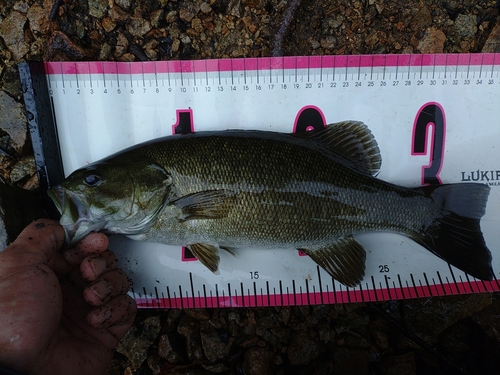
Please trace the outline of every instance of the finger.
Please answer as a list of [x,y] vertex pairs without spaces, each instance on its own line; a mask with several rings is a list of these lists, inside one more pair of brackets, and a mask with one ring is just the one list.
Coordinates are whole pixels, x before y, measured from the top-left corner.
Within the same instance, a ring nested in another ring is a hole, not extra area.
[[92,254],[100,253],[106,250],[108,246],[109,242],[107,237],[102,233],[91,233],[85,237],[72,248],[64,251],[63,255],[68,264],[74,267],[78,266],[83,260],[85,258]]
[[137,309],[134,299],[127,295],[121,295],[116,297],[106,304],[89,312],[87,315],[87,320],[90,325],[95,328],[106,328],[119,340],[124,336],[134,321]]
[[99,277],[106,272],[116,268],[118,263],[116,256],[110,250],[105,250],[105,251],[97,255],[90,256],[85,258],[80,265],[80,269],[82,277],[87,281],[94,281]]
[[115,297],[121,294],[126,294],[130,287],[131,283],[124,271],[120,269],[115,269],[104,274],[82,291],[86,302],[93,306],[101,306],[105,304]]
[[64,241],[64,231],[61,225],[56,221],[48,219],[40,219],[30,224],[21,232],[16,240],[3,251],[2,256],[2,267],[22,267],[27,265],[46,264],[52,262],[56,264],[62,261],[59,251]]

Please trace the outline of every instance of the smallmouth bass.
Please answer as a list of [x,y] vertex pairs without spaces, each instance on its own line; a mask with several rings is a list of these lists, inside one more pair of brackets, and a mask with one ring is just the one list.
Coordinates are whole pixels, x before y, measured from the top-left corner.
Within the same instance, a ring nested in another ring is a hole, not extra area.
[[54,187],[48,192],[61,214],[60,224],[65,228],[67,245],[73,244],[92,231],[123,234],[133,239],[188,247],[197,258],[214,273],[218,270],[220,249],[229,250],[239,247],[282,248],[297,248],[304,252],[334,278],[345,285],[352,287],[360,284],[365,272],[365,250],[353,236],[366,232],[395,232],[410,238],[453,265],[475,277],[485,280],[493,279],[491,256],[480,229],[480,218],[484,215],[490,187],[482,184],[467,183],[408,188],[392,184],[375,178],[381,166],[379,147],[369,129],[362,122],[347,121],[329,125],[323,129],[302,133],[289,134],[263,131],[233,130],[170,136],[132,147],[75,171],[60,185]]

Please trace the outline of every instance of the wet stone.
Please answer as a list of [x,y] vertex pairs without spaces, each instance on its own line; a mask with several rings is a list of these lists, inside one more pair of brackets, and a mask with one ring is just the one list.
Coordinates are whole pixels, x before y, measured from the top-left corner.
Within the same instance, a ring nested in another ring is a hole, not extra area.
[[107,11],[107,9],[109,2],[106,0],[88,0],[89,12],[90,15],[96,18],[101,18],[105,16]]
[[142,37],[145,34],[150,31],[152,27],[151,26],[150,22],[142,18],[135,17],[131,17],[133,18],[130,18],[130,22],[127,26],[127,30],[134,36],[138,37]]
[[299,331],[294,335],[288,348],[288,357],[291,364],[295,366],[300,365],[306,365],[318,356],[320,348],[319,348],[317,340],[311,338],[307,332],[303,331]]
[[437,335],[456,322],[479,311],[485,307],[491,304],[491,294],[487,293],[442,297],[437,297],[403,301],[403,306],[405,321],[408,329],[429,343],[434,344],[437,340]]
[[117,348],[118,352],[123,354],[130,360],[132,369],[138,369],[145,360],[146,360],[150,346],[155,342],[160,330],[160,318],[157,316],[153,316],[146,319],[142,322],[134,325],[120,342]]
[[389,356],[383,359],[382,363],[380,365],[381,370],[384,375],[398,375],[402,374],[407,375],[413,375],[417,374],[416,369],[415,356],[413,352],[409,352],[409,353],[398,355]]
[[486,53],[495,53],[500,52],[500,22],[497,22],[496,24],[489,35],[485,43],[481,52]]
[[235,340],[233,339],[221,341],[221,336],[216,332],[212,332],[206,333],[201,332],[201,339],[203,350],[207,359],[212,362],[225,358],[229,353],[232,343]]
[[16,163],[12,169],[10,176],[12,182],[17,182],[30,177],[36,173],[36,168],[34,159],[31,155],[26,157],[24,157]]
[[21,60],[29,50],[29,43],[25,40],[24,27],[26,20],[26,15],[18,11],[12,10],[5,19],[0,22],[0,36],[4,41],[16,60]]
[[0,90],[0,129],[4,130],[10,137],[10,144],[18,153],[22,153],[26,146],[27,138],[26,118],[22,106],[4,92]]
[[126,10],[129,10],[132,4],[132,1],[130,0],[114,0],[115,4],[116,4],[122,8]]
[[273,364],[274,360],[274,353],[265,348],[253,347],[245,351],[244,358],[243,366],[242,366],[244,374],[249,375],[268,375],[273,374],[272,369]]
[[428,53],[442,53],[444,49],[444,44],[446,40],[446,36],[441,30],[431,27],[426,30],[424,36],[418,44],[417,48],[420,52],[425,54]]
[[162,358],[173,364],[178,363],[184,360],[183,356],[174,350],[170,338],[166,333],[160,336],[158,344],[158,355]]
[[477,16],[472,14],[464,15],[466,14],[459,14],[455,21],[454,26],[459,39],[468,38],[473,38],[477,31]]
[[368,374],[369,364],[369,354],[367,350],[355,349],[351,349],[339,347],[333,349],[333,374],[340,374],[361,375]]

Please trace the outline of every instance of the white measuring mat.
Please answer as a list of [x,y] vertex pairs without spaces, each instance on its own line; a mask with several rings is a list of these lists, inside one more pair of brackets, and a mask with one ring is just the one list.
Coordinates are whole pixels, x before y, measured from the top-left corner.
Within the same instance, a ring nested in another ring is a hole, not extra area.
[[[291,132],[345,120],[363,121],[373,133],[382,154],[382,167],[378,178],[409,187],[430,183],[456,183],[472,181],[490,184],[491,192],[481,226],[487,245],[492,252],[495,275],[500,275],[500,107],[500,54],[464,54],[460,55],[384,55],[295,57],[123,63],[107,62],[49,62],[45,67],[56,122],[65,174],[131,145],[177,132],[234,129],[254,129]],[[486,282],[477,280],[448,264],[411,240],[395,234],[375,233],[356,236],[367,252],[366,275],[359,287],[347,288],[333,279],[311,260],[296,250],[237,249],[235,256],[222,251],[219,275],[215,275],[179,247],[133,241],[121,236],[112,236],[110,246],[133,281],[133,296],[141,307],[200,307],[290,305],[369,301],[500,290],[497,280]]]

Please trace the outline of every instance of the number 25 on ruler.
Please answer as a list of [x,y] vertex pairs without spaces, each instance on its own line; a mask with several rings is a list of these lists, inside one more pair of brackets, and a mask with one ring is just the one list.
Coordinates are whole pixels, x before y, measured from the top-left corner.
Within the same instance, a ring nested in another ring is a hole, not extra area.
[[[445,140],[446,123],[444,110],[440,104],[435,102],[430,102],[425,104],[418,110],[413,123],[412,136],[411,155],[420,156],[429,155],[429,164],[422,167],[421,180],[421,185],[442,184],[439,175],[443,161]],[[320,108],[313,106],[305,106],[299,110],[294,122],[293,129],[294,132],[300,132],[323,128],[327,123],[324,115]],[[172,126],[172,134],[184,134],[194,132],[194,121],[192,109],[180,109],[176,111],[177,122]],[[196,259],[187,248],[183,248],[182,261],[194,261]],[[258,279],[258,272],[251,272],[252,279]],[[380,272],[386,272],[384,268]]]

